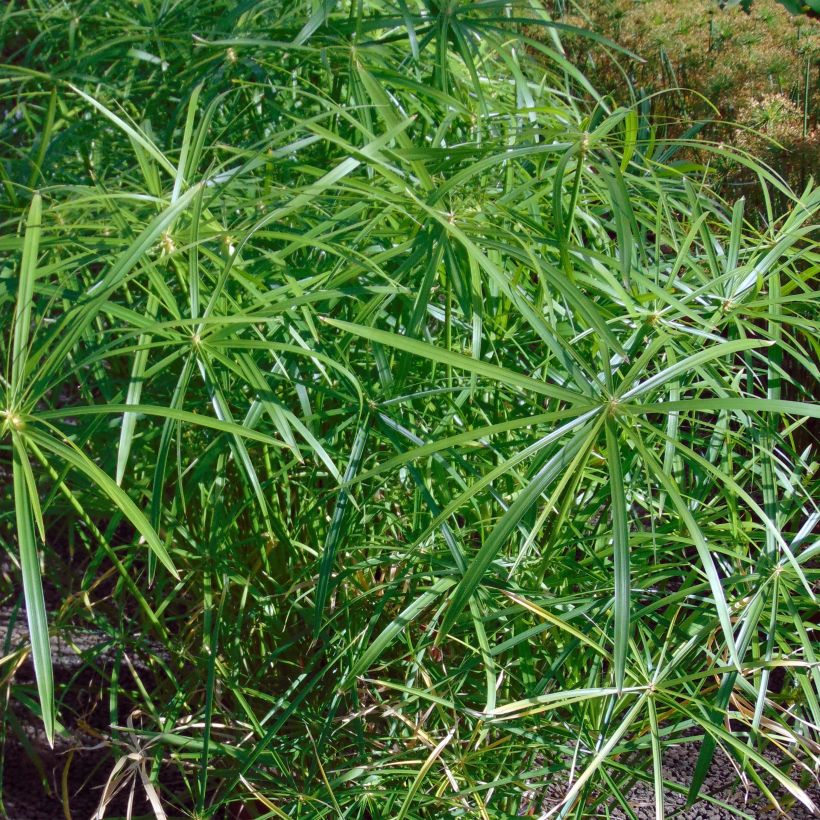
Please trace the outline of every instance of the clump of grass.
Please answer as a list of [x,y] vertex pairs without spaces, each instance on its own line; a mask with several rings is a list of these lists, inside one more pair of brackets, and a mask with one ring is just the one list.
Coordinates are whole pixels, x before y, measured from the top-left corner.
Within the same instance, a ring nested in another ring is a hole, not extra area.
[[[817,762],[818,674],[812,620],[816,613],[816,360],[817,188],[794,193],[766,167],[716,144],[698,147],[745,165],[791,206],[759,230],[741,200],[727,205],[708,188],[702,167],[684,160],[687,141],[665,139],[645,106],[615,107],[566,59],[557,29],[537,5],[511,11],[505,4],[280,4],[264,0],[235,7],[214,1],[120,7],[101,1],[77,19],[68,8],[9,7],[2,22],[3,185],[3,430],[8,604],[26,608],[37,691],[16,675],[22,655],[1,667],[10,703],[41,718],[50,742],[95,719],[104,749],[118,759],[102,802],[121,784],[148,795],[153,811],[222,818],[245,808],[265,817],[509,817],[540,809],[547,784],[567,784],[544,811],[581,819],[624,805],[635,782],[654,786],[657,818],[664,817],[663,749],[687,741],[702,745],[692,800],[719,746],[771,801],[811,803],[806,782]],[[70,681],[53,682],[48,636],[82,627],[99,639],[82,660],[95,673],[93,698],[79,701]]]

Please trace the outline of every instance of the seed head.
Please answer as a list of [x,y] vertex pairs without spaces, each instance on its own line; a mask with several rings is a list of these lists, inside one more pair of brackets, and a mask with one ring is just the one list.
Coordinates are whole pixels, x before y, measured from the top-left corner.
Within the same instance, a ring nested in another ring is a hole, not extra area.
[[8,409],[4,409],[1,414],[5,420],[3,426],[6,428],[12,428],[17,431],[22,430],[25,425],[23,420],[15,411]]
[[176,249],[173,238],[170,233],[164,232],[161,237],[160,242],[161,252],[166,255],[172,255]]

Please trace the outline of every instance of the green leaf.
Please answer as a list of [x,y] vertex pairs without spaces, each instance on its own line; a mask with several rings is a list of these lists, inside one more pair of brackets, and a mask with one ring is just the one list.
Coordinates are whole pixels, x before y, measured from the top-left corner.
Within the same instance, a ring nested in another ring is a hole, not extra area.
[[[129,405],[139,405],[144,382],[149,350],[147,346],[150,341],[150,335],[141,335],[137,342],[139,349],[135,352],[125,403]],[[117,451],[117,460],[115,480],[118,485],[122,484],[133,440],[136,424],[136,413],[132,411],[123,414],[119,443]],[[157,301],[155,297],[149,298],[147,313],[150,317],[157,310]]]
[[343,477],[343,486],[339,492],[322,553],[316,590],[314,610],[314,634],[318,635],[321,629],[321,622],[329,591],[336,550],[340,540],[343,536],[343,525],[349,494],[348,486],[358,472],[364,452],[369,426],[369,418],[365,418],[359,426],[345,473]]
[[148,136],[141,129],[125,120],[100,102],[70,83],[69,88],[80,97],[101,113],[122,131],[141,148],[147,152],[173,179],[177,170]]
[[172,560],[165,547],[146,517],[125,492],[117,485],[115,481],[102,470],[81,451],[67,439],[59,441],[54,437],[30,429],[27,434],[39,447],[52,453],[88,477],[126,516],[159,560],[175,578],[179,577]]
[[[757,339],[742,339],[713,345],[677,361],[673,364],[622,393],[620,398],[625,401],[630,400],[662,385],[682,374],[690,373],[705,363],[729,356],[742,351],[769,347],[773,342]],[[623,386],[629,386],[626,382]]]
[[488,379],[571,403],[580,403],[588,399],[574,392],[542,382],[516,372],[444,349],[407,337],[348,322],[322,317],[326,324],[357,336],[425,358],[435,362],[467,371]]
[[42,196],[37,192],[33,196],[27,215],[23,251],[13,323],[13,338],[11,354],[11,377],[10,384],[12,404],[10,410],[18,412],[17,402],[22,398],[21,394],[24,388],[24,377],[28,352],[32,305],[37,269],[39,243],[42,231]]
[[113,404],[74,406],[64,409],[38,412],[35,418],[44,421],[60,420],[66,417],[128,413],[136,416],[141,415],[154,416],[222,432],[281,448],[285,445],[281,441],[251,428],[231,421],[175,408],[143,404]]
[[[17,528],[17,536],[29,633],[32,649],[32,656],[44,728],[49,745],[53,747],[55,726],[54,688],[49,634],[40,569],[40,564],[33,523],[31,488],[24,471],[23,460],[27,461],[22,436],[12,433],[13,461],[12,465],[15,513]],[[34,499],[38,507],[40,502]]]
[[631,600],[629,528],[626,499],[624,489],[624,477],[615,421],[610,418],[605,421],[607,462],[609,470],[609,487],[611,500],[613,539],[614,581],[614,654],[616,686],[619,692],[623,690],[630,633],[630,620]]
[[642,689],[633,687],[626,690],[620,690],[610,687],[566,689],[516,701],[497,707],[488,714],[493,720],[505,720],[530,716],[554,709],[562,709],[570,705],[587,701],[591,699],[599,699],[623,693],[627,694],[640,691]]

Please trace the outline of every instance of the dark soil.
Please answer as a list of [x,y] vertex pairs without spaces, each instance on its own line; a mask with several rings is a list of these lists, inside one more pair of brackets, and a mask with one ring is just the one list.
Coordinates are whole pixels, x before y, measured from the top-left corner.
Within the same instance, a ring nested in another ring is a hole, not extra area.
[[[20,743],[10,742],[6,745],[3,778],[4,817],[10,820],[65,820],[69,815],[64,812],[63,786],[72,820],[90,820],[97,810],[103,788],[114,765],[114,759],[108,749],[68,749],[51,753],[37,747],[41,771]],[[125,818],[131,791],[127,787],[109,805],[104,818]],[[139,785],[134,788],[132,811],[134,820],[143,817],[154,817]]]

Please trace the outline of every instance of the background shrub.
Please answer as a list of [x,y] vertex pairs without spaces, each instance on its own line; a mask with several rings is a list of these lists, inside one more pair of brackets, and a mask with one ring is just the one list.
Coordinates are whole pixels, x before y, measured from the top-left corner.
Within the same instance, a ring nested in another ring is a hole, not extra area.
[[[316,817],[508,817],[550,809],[586,818],[624,805],[635,782],[653,786],[656,816],[665,816],[662,758],[668,746],[696,742],[703,751],[690,793],[696,797],[715,749],[720,746],[771,801],[809,807],[820,712],[814,641],[817,529],[813,387],[817,376],[817,189],[794,192],[770,170],[721,144],[670,137],[643,104],[620,106],[600,94],[562,50],[562,35],[537,4],[514,12],[501,2],[324,4],[188,2],[116,5],[104,0],[87,5],[11,4],[2,18],[3,239],[2,429],[4,612],[31,639],[17,644],[8,628],[1,678],[6,695],[5,746],[45,770],[53,764],[47,743],[28,738],[32,722],[104,775],[103,805],[117,786],[136,791],[156,815]],[[767,223],[714,193],[693,148],[753,173],[768,205]],[[81,662],[67,674],[53,643],[58,637],[76,644]]]
[[[750,151],[771,165],[795,187],[804,187],[819,165],[817,119],[820,96],[818,55],[820,51],[820,20],[812,16],[791,14],[778,0],[756,0],[745,9],[742,4],[724,4],[723,8],[713,0],[694,0],[683,4],[660,0],[619,0],[613,3],[556,3],[557,18],[596,29],[640,57],[640,61],[609,53],[602,47],[591,48],[583,38],[570,40],[572,58],[588,72],[599,87],[611,91],[620,99],[661,92],[655,101],[656,113],[664,116],[674,133],[681,133],[701,119],[708,124],[702,133]],[[716,164],[729,186],[726,196],[735,197],[755,186],[754,178],[741,173],[730,163]],[[625,75],[633,90],[625,86]]]

